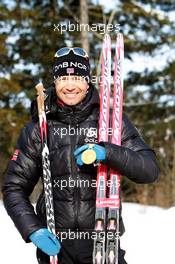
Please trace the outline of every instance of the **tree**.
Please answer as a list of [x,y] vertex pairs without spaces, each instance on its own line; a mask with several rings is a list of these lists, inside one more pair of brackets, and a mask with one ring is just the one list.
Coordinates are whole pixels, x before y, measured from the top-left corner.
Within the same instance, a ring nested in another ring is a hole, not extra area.
[[[30,101],[35,97],[35,79],[42,78],[46,88],[52,85],[53,81],[52,71],[53,59],[56,50],[65,46],[84,46],[88,51],[89,46],[92,75],[97,73],[103,36],[102,25],[113,24],[114,28],[110,33],[114,45],[116,33],[115,25],[119,24],[125,39],[125,61],[133,65],[132,70],[125,75],[124,92],[125,111],[135,123],[146,140],[156,151],[159,159],[161,170],[160,182],[149,186],[140,186],[132,183],[125,178],[122,182],[125,201],[134,201],[168,206],[173,204],[174,184],[174,166],[173,157],[175,132],[175,88],[175,63],[172,51],[174,47],[175,25],[170,16],[170,12],[174,7],[174,1],[145,1],[139,0],[119,1],[111,8],[99,5],[98,1],[76,1],[70,0],[62,1],[50,0],[40,1],[36,0],[30,1],[24,0],[22,1],[12,1],[8,4],[2,0],[0,6],[0,68],[1,72],[0,77],[0,144],[1,154],[0,165],[0,174],[3,174],[9,158],[12,154],[21,127],[30,119],[29,114]],[[84,33],[79,30],[78,26],[89,21],[89,31]],[[147,61],[150,58],[147,66],[140,69],[143,59]],[[159,61],[153,68],[152,63],[159,57]],[[93,30],[93,25],[97,25],[97,31]],[[165,64],[161,63],[164,58]],[[83,9],[84,4],[88,6]],[[136,63],[140,59],[140,64]]]

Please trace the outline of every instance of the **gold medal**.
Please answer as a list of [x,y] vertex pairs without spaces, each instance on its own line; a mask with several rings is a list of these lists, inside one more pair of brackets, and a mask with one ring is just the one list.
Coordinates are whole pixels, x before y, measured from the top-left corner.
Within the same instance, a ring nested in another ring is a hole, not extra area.
[[85,163],[83,164],[89,164],[93,163],[96,159],[96,153],[93,149],[94,144],[89,144],[89,149],[85,150],[82,154],[82,158],[81,156],[83,162]]

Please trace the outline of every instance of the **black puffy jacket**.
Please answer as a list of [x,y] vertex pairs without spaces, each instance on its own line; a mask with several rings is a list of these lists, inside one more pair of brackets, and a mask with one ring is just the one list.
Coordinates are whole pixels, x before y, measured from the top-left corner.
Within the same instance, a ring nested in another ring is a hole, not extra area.
[[[48,124],[48,143],[50,151],[51,170],[53,185],[53,190],[56,226],[57,231],[73,230],[90,231],[94,229],[95,209],[95,199],[96,189],[92,183],[96,178],[97,170],[93,165],[84,165],[80,168],[76,165],[73,152],[76,148],[88,142],[96,142],[97,139],[95,134],[81,133],[73,133],[83,128],[97,128],[98,124],[99,110],[99,98],[97,90],[91,86],[90,91],[86,97],[80,104],[71,107],[58,105],[56,96],[54,93],[46,99],[46,103]],[[17,145],[18,150],[9,163],[3,188],[3,197],[5,208],[25,241],[29,243],[29,235],[40,228],[46,226],[45,207],[43,191],[40,196],[36,208],[36,214],[29,200],[29,197],[42,174],[41,157],[41,143],[39,131],[39,124],[36,115],[36,101],[32,105],[33,113],[33,121],[28,124],[22,129]],[[145,143],[134,126],[131,124],[126,115],[123,115],[122,146],[118,146],[107,142],[100,143],[106,146],[107,156],[105,163],[110,167],[117,170],[128,178],[137,183],[152,183],[158,178],[159,170],[154,153]],[[120,231],[123,235],[124,229],[122,219],[120,214]],[[81,180],[85,180],[87,184],[77,184]],[[66,130],[67,130],[72,135],[65,134]],[[64,186],[61,190],[60,186],[61,182]],[[61,130],[64,135],[60,136]]]

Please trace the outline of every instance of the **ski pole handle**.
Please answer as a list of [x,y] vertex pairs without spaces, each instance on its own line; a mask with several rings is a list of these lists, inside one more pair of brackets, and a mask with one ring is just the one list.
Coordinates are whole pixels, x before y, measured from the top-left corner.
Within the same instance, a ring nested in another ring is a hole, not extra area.
[[34,87],[36,88],[38,97],[37,98],[38,114],[39,116],[43,113],[44,109],[44,93],[45,89],[42,83],[40,82]]

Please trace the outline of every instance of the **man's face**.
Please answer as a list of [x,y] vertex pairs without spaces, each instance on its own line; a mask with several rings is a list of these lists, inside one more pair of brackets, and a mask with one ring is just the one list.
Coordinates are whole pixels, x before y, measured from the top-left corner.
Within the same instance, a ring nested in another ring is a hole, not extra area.
[[63,76],[59,78],[55,81],[56,93],[59,99],[61,99],[65,104],[70,105],[75,105],[82,101],[85,97],[87,92],[88,86],[89,88],[88,84],[83,77],[79,76],[75,76],[71,75],[73,76]]

